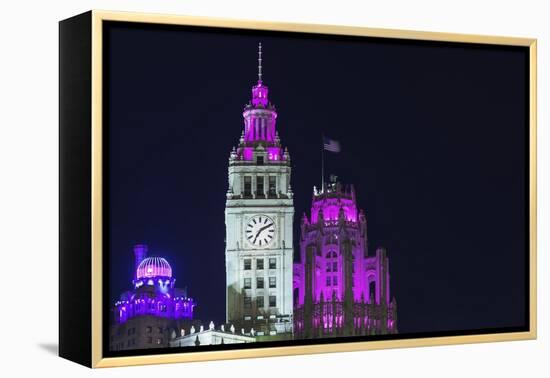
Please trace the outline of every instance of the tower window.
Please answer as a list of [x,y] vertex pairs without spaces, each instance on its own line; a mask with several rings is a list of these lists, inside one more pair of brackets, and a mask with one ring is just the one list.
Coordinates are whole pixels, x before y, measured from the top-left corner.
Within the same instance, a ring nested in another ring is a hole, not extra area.
[[269,196],[276,196],[276,177],[274,176],[269,176],[269,186],[268,190],[269,192]]
[[274,296],[269,296],[269,307],[276,307],[276,296],[272,295]]
[[337,272],[338,270],[337,254],[333,251],[331,251],[326,254],[325,259],[326,257],[326,272]]
[[244,286],[243,284],[244,289],[250,289],[251,287],[251,278],[244,278]]
[[276,258],[269,258],[269,269],[276,269],[277,265],[276,262]]
[[269,277],[269,288],[276,288],[276,277]]
[[259,270],[263,270],[264,268],[264,260],[262,257],[261,259],[257,259],[256,262],[256,269]]
[[244,270],[251,270],[251,259],[244,259]]
[[248,309],[251,308],[251,297],[249,296],[245,296],[244,299],[244,308]]
[[257,188],[256,195],[259,196],[264,196],[264,176],[257,176],[257,180],[256,187]]
[[371,303],[375,300],[376,294],[376,281],[373,280],[369,282],[369,303]]
[[252,194],[252,177],[250,176],[245,176],[244,179],[244,196],[251,196]]
[[257,165],[264,165],[264,156],[257,156]]
[[256,304],[257,308],[263,308],[264,306],[264,297],[262,296],[258,296],[256,299]]
[[257,288],[259,289],[263,289],[264,287],[264,278],[262,277],[257,277]]

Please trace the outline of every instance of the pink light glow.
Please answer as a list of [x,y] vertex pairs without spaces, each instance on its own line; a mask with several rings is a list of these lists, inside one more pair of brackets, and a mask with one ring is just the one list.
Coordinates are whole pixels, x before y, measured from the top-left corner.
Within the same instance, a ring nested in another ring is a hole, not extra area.
[[252,87],[252,98],[250,104],[246,106],[243,113],[244,121],[244,138],[245,142],[265,141],[270,142],[274,142],[276,133],[275,126],[277,114],[274,108],[268,101],[268,88],[259,81],[257,85]]
[[268,103],[268,87],[263,85],[260,81],[257,85],[252,87],[252,104],[255,106],[262,105],[260,106],[266,107]]
[[339,217],[340,209],[343,209],[346,221],[357,222],[357,208],[353,200],[342,198],[324,198],[315,201],[312,206],[311,223],[317,223],[319,212],[322,211],[324,220],[327,221],[336,221]]
[[268,108],[255,108],[247,107],[243,113],[244,121],[244,142],[250,142],[261,141],[274,142],[276,133],[276,122],[277,114],[275,110]]
[[242,150],[242,160],[251,161],[253,158],[253,147],[244,147]]
[[172,269],[168,262],[164,258],[160,257],[148,257],[143,260],[139,265],[137,269],[136,275],[137,279],[156,277],[172,277]]
[[[314,190],[311,212],[311,223],[305,213],[302,219],[300,242],[300,262],[294,264],[293,273],[295,333],[309,337],[318,333],[323,335],[340,334],[344,328],[360,334],[397,332],[395,320],[395,306],[390,300],[389,275],[389,264],[386,252],[383,248],[378,248],[375,255],[368,255],[366,241],[366,218],[363,212],[358,213],[353,186],[345,187],[338,183],[332,183],[320,191]],[[318,232],[321,226],[324,232]],[[387,304],[385,309],[380,307]]]
[[281,148],[279,147],[269,147],[267,148],[268,154],[268,160],[272,161],[276,161],[281,160]]

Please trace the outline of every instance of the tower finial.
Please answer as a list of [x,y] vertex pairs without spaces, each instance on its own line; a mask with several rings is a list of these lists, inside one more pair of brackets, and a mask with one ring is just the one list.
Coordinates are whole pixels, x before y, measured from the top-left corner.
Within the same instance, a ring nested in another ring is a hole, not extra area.
[[262,83],[262,48],[261,41],[258,45],[258,83]]

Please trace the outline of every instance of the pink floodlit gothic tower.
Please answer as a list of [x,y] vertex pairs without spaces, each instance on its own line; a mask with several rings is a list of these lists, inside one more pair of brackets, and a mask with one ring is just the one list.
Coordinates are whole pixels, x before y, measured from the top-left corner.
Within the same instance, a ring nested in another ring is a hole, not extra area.
[[390,295],[389,261],[385,249],[379,247],[374,255],[369,255],[367,245],[367,223],[365,213],[357,209],[354,186],[344,187],[339,183],[334,182],[319,191],[314,189],[310,219],[304,213],[301,224],[300,251],[300,262],[294,264],[294,335],[299,338],[382,334],[397,333],[396,302]]

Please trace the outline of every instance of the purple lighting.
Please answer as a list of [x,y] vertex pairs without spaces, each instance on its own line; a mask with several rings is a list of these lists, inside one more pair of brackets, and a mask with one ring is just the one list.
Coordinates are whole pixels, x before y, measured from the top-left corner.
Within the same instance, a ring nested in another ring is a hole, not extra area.
[[151,315],[163,318],[176,319],[193,319],[194,300],[187,296],[187,290],[175,288],[175,280],[172,276],[172,268],[166,259],[161,257],[147,257],[148,249],[146,245],[136,245],[134,248],[135,266],[137,266],[133,282],[133,289],[122,294],[119,301],[115,303],[113,311],[116,323],[123,323],[132,318],[140,316]]
[[365,213],[357,209],[354,186],[345,187],[338,183],[331,183],[320,191],[314,190],[310,219],[304,213],[301,226],[300,249],[300,262],[294,264],[294,307],[295,333],[300,337],[313,337],[320,334],[325,336],[390,333],[397,333],[396,318],[396,301],[390,297],[389,262],[385,249],[379,247],[374,255],[369,256],[367,246],[367,225]]
[[246,104],[242,114],[243,118],[244,127],[240,142],[237,148],[233,150],[230,157],[233,162],[256,162],[257,157],[262,157],[264,161],[273,164],[284,164],[289,162],[289,156],[287,151],[283,152],[277,132],[276,126],[277,114],[275,106],[268,99],[269,90],[262,80],[262,59],[261,44],[258,53],[258,80],[256,84],[252,86],[252,96],[250,101]]
[[250,161],[253,159],[253,147],[244,147],[242,150],[242,156],[243,160]]
[[262,83],[262,57],[261,45],[260,43],[258,54],[258,83],[252,87],[252,97],[250,102],[245,108],[243,113],[244,123],[244,142],[248,143],[260,141],[270,142],[274,142],[276,138],[276,131],[275,126],[277,115],[275,108],[269,101],[268,96],[268,87]]
[[247,105],[243,113],[244,123],[245,127],[244,140],[246,142],[254,142],[259,141],[270,142],[274,142],[276,137],[276,122],[277,114],[272,104],[264,106],[263,101],[259,102],[255,105],[257,99],[253,98],[252,101],[252,105]]
[[266,107],[268,103],[268,88],[262,84],[262,47],[261,42],[258,46],[258,81],[257,85],[252,88],[252,102],[253,106],[257,107],[259,106]]
[[260,81],[258,84],[252,87],[252,105],[256,107],[260,106],[265,108],[268,104],[268,87],[263,85]]
[[135,267],[136,272],[137,270],[139,265],[146,257],[148,253],[148,245],[138,244],[134,246]]
[[353,222],[357,222],[357,209],[354,201],[345,197],[333,198],[324,197],[313,202],[311,213],[311,223],[317,223],[319,215],[319,212],[322,212],[322,216],[325,221],[338,221],[341,212],[343,212],[344,218],[346,221]]
[[150,257],[145,259],[138,265],[136,276],[138,279],[156,277],[172,277],[172,270],[170,265],[164,258],[160,257]]
[[271,161],[277,161],[282,159],[281,154],[281,148],[279,147],[269,147],[267,148],[268,154],[268,159]]

